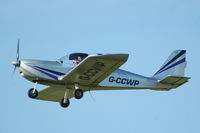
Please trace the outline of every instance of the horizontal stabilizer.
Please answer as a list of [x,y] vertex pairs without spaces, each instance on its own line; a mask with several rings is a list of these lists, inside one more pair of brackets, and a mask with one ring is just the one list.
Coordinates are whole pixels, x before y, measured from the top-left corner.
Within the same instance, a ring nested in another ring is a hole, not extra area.
[[186,77],[172,76],[167,76],[167,77],[159,81],[160,83],[167,84],[175,85],[175,87],[177,87],[187,82],[189,82],[187,81],[191,78],[190,77]]

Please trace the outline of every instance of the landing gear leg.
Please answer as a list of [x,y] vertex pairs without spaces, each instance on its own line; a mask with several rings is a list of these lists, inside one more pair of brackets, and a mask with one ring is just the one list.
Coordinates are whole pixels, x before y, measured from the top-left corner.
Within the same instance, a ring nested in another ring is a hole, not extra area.
[[60,103],[61,107],[65,108],[69,106],[70,105],[70,101],[69,101],[68,97],[70,90],[71,89],[67,88],[65,93],[64,98],[61,99]]
[[76,83],[75,82],[75,86],[74,97],[77,99],[81,99],[83,96],[83,90],[78,87],[80,86]]
[[36,88],[37,88],[37,86],[38,82],[35,82],[35,84],[34,88],[29,89],[28,94],[29,97],[32,98],[36,98],[38,96],[38,92]]

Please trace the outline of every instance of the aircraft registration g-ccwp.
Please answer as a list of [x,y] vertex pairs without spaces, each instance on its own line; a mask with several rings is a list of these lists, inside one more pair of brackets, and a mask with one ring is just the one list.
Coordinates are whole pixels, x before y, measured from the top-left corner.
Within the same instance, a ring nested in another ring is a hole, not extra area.
[[[75,53],[70,54],[61,58],[56,61],[36,60],[19,60],[19,42],[18,40],[17,51],[17,60],[12,62],[16,69],[18,66],[20,75],[31,82],[35,83],[34,88],[31,88],[28,92],[28,96],[33,99],[44,100],[50,101],[59,102],[62,107],[68,107],[70,103],[69,99],[74,97],[77,99],[82,99],[84,92],[92,90],[111,90],[140,89],[163,90],[169,90],[173,88],[176,88],[183,84],[187,82],[190,78],[184,76],[184,73],[186,65],[186,50],[174,50],[168,58],[158,71],[151,77],[147,77],[143,76],[120,69],[118,68],[122,65],[127,61],[129,54],[97,54]],[[47,85],[48,87],[39,91],[36,90],[37,84]]]

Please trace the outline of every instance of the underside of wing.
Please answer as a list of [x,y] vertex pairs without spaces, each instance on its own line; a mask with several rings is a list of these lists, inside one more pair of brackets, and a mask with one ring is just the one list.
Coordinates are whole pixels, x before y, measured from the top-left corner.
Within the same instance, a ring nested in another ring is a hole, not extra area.
[[[36,99],[40,100],[53,101],[58,102],[63,98],[66,91],[66,88],[65,87],[55,86],[51,86],[49,87],[44,89],[38,92],[38,95]],[[68,97],[69,99],[73,97],[73,93],[74,92],[70,91]]]
[[60,80],[64,81],[68,84],[71,84],[78,83],[81,85],[91,86],[95,86],[104,79],[126,62],[128,58],[128,54],[109,54],[107,55],[91,55],[89,56],[85,59],[78,65],[63,77],[60,78]]

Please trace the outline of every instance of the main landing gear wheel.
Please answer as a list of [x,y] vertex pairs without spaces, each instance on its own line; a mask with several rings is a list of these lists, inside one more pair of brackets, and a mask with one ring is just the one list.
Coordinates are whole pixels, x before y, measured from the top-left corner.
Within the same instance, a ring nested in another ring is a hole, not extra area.
[[30,98],[36,98],[38,95],[38,91],[36,89],[32,88],[30,90],[29,88],[28,95]]
[[83,91],[80,89],[78,89],[74,91],[74,97],[77,99],[81,99],[83,96]]
[[65,102],[63,97],[60,102],[60,106],[64,108],[68,107],[70,104],[69,98],[68,100],[67,98]]

